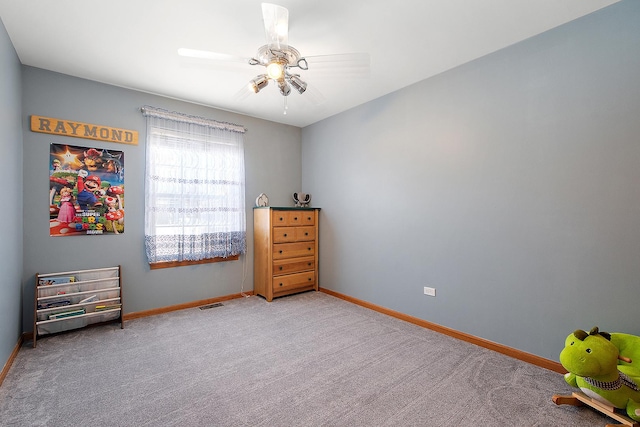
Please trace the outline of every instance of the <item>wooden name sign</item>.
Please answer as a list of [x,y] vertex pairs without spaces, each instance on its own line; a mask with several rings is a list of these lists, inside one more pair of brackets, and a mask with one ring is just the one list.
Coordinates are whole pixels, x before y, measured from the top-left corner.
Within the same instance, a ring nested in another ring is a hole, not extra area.
[[36,132],[89,139],[135,145],[138,145],[138,132],[130,130],[116,128],[98,125],[32,115],[30,123],[31,131]]

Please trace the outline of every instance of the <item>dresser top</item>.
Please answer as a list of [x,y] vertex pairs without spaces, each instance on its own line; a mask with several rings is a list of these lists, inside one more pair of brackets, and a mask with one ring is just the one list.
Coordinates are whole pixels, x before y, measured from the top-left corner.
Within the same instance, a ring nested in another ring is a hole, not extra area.
[[264,207],[254,206],[254,209],[262,209],[283,210],[283,211],[290,210],[319,210],[322,208],[314,207],[286,207],[288,206],[282,207],[266,206]]

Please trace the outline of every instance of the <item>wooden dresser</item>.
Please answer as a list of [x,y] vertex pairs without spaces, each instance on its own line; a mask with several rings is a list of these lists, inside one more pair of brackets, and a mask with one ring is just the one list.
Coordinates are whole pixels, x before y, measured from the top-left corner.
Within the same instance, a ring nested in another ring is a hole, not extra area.
[[318,290],[318,236],[319,208],[267,207],[255,207],[254,212],[254,293],[265,297],[268,302],[277,297],[310,290]]

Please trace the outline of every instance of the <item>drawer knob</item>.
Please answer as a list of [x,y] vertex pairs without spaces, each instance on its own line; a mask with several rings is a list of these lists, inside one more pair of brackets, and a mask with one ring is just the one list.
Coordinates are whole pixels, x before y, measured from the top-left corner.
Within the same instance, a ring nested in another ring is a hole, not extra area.
[[284,251],[280,250],[279,253],[282,254],[283,252]]
[[313,280],[309,277],[308,280],[309,281]]
[[298,219],[298,217],[294,217],[294,220],[297,221]]
[[281,266],[280,265],[279,270],[282,270],[284,268]]
[[310,234],[307,232],[305,232],[305,236],[308,236]]
[[283,283],[279,283],[279,286],[283,286]]
[[282,221],[283,221],[283,217],[280,217],[279,220]]
[[309,247],[308,250],[311,251],[311,247]]
[[285,232],[284,237],[287,237],[287,234]]

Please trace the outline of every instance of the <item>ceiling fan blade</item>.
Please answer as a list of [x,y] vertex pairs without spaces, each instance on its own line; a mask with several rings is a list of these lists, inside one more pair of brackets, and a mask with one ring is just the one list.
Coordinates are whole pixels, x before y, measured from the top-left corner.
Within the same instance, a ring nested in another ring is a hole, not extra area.
[[312,105],[318,105],[323,104],[326,100],[322,92],[318,90],[316,85],[310,84],[307,87],[306,91],[302,94],[300,96],[307,99]]
[[345,77],[368,77],[370,73],[370,55],[367,53],[348,53],[344,54],[334,54],[326,55],[306,56],[302,59],[308,64],[308,73],[313,74],[318,73],[324,75],[337,75]]
[[274,4],[266,3],[262,3],[262,8],[267,44],[270,48],[280,50],[288,47],[288,27],[289,13],[286,8]]
[[201,50],[183,48],[178,49],[178,54],[181,56],[191,58],[211,60],[217,61],[236,62],[247,64],[249,63],[249,58],[232,55]]
[[344,54],[337,54],[319,55],[305,56],[304,59],[306,59],[309,64],[313,64],[315,66],[343,66],[362,68],[368,68],[370,65],[370,55],[367,53],[346,53]]
[[243,102],[250,97],[250,96],[255,94],[250,88],[248,84],[244,85],[242,88],[236,92],[232,98],[234,102]]

